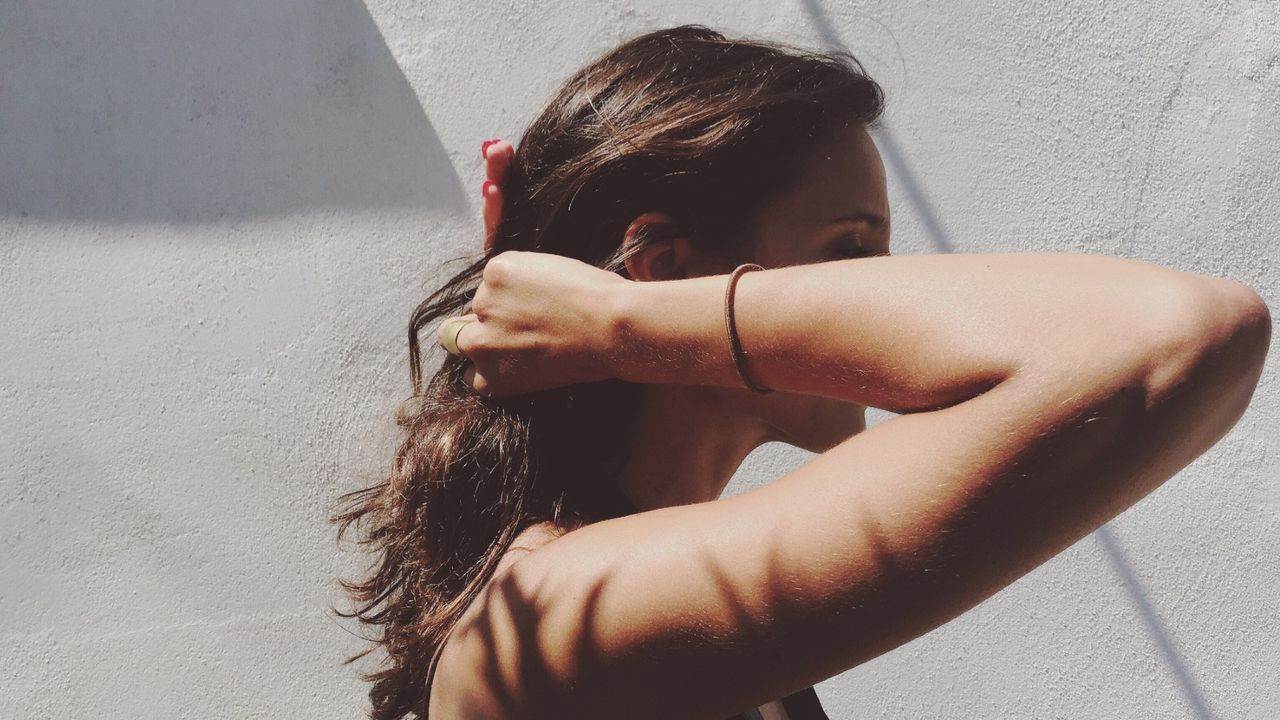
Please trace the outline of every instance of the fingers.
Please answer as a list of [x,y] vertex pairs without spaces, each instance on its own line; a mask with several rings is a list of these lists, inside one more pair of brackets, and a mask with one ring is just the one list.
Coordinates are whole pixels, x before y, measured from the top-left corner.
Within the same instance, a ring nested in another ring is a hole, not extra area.
[[[443,348],[448,348],[447,344],[451,339],[462,355],[467,356],[466,338],[468,334],[467,328],[471,327],[480,320],[474,312],[454,318],[446,319],[437,329],[437,342]],[[469,320],[460,330],[456,326],[456,321]]]
[[[447,344],[446,336],[456,333],[454,343],[463,356],[467,356],[467,342],[465,338],[469,332],[474,334],[474,330],[468,331],[467,328],[474,328],[478,323],[478,317],[474,312],[454,318],[447,318],[437,329],[437,341],[443,348]],[[469,362],[464,371],[463,379],[465,384],[478,394],[487,397],[492,396],[492,389],[484,376],[478,375],[478,370],[475,362]],[[470,320],[459,330],[456,326],[455,321]]]
[[511,143],[500,139],[489,141],[482,145],[482,151],[485,161],[486,178],[500,185],[504,183],[506,174],[514,155],[514,148]]
[[[470,387],[479,394],[486,397],[489,393],[487,385],[482,379],[477,381],[477,368],[474,364],[470,364],[464,371],[464,381],[466,385]],[[479,381],[480,386],[476,385]],[[482,391],[481,387],[485,388]]]
[[482,187],[483,198],[484,246],[486,252],[492,248],[501,219],[503,201],[502,186],[514,155],[514,148],[509,142],[499,139],[485,141],[482,145],[482,152],[485,162],[486,180]]
[[484,233],[484,249],[487,253],[493,247],[502,216],[502,191],[500,186],[492,181],[486,180],[482,188],[484,195],[483,207]]

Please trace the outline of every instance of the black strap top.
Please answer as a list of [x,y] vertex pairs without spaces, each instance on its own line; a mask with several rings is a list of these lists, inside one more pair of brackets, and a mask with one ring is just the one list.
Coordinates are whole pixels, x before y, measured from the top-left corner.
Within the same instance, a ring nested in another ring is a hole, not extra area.
[[[810,686],[782,698],[781,702],[789,720],[830,720],[821,705],[814,688]],[[431,687],[435,671],[444,647],[452,628],[445,634],[430,659],[427,670],[426,688],[422,707],[421,720],[429,720],[428,712]],[[638,509],[619,491],[612,501],[619,510],[618,515],[639,513]],[[764,720],[756,707],[726,720]]]

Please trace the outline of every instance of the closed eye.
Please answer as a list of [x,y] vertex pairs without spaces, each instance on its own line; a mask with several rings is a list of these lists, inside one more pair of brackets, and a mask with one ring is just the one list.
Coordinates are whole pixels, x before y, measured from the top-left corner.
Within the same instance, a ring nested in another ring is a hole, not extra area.
[[869,257],[874,255],[874,252],[865,248],[859,246],[855,246],[836,251],[843,257]]
[[857,236],[846,238],[846,242],[834,244],[831,250],[831,254],[836,258],[842,259],[864,257],[871,257],[888,253],[880,253],[861,244],[861,238]]

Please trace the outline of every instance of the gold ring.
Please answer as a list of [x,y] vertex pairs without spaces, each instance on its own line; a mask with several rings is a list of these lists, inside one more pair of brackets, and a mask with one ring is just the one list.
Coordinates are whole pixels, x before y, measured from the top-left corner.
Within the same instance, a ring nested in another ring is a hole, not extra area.
[[440,344],[449,354],[466,357],[459,347],[457,343],[458,338],[463,327],[474,321],[466,318],[455,318],[446,322],[442,327],[442,338]]

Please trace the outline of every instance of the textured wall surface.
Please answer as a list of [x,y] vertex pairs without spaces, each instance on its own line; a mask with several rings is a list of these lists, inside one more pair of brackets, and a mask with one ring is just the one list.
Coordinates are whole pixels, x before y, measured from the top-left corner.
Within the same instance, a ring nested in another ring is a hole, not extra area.
[[[364,645],[327,612],[341,598],[334,579],[360,562],[336,550],[326,518],[336,494],[387,463],[394,438],[390,411],[408,390],[404,328],[412,307],[479,242],[480,140],[497,135],[514,139],[562,79],[598,52],[635,33],[686,22],[814,46],[847,45],[889,92],[886,130],[877,136],[890,171],[895,253],[1068,250],[1125,256],[1249,283],[1276,308],[1280,259],[1280,6],[1270,2],[1079,3],[751,0],[720,4],[666,0],[489,3],[331,0],[114,1],[0,2],[0,483],[0,718],[357,718],[367,689],[340,660]],[[1225,439],[1137,506],[951,624],[817,686],[832,718],[1280,718],[1280,421],[1274,352],[1251,409]],[[750,457],[728,492],[754,487],[809,459],[807,453],[772,444]]]

